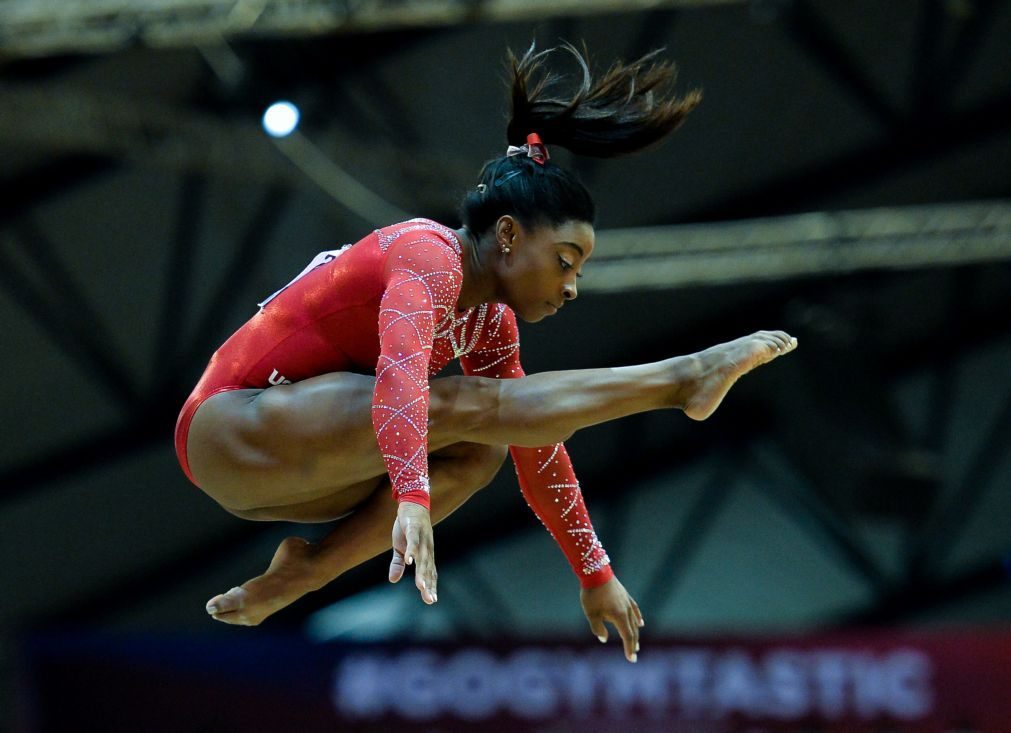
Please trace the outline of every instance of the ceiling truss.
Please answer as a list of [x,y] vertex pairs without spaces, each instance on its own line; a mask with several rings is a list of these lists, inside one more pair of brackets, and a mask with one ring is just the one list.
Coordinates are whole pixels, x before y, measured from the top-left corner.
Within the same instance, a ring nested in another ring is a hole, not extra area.
[[550,4],[539,0],[145,0],[137,3],[130,0],[1,0],[0,5],[0,51],[10,56],[37,56],[71,52],[107,52],[139,43],[152,46],[182,46],[245,37],[304,36],[330,33],[389,30],[416,27],[438,27],[464,23],[532,20],[563,15],[585,15],[661,8],[741,4],[742,0],[556,0]]

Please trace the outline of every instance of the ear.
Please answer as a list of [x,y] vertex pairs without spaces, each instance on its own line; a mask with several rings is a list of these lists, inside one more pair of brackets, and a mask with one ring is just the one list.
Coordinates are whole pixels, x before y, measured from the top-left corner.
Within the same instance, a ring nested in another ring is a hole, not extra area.
[[495,232],[495,240],[497,246],[513,246],[516,235],[520,229],[519,223],[512,215],[502,215],[496,223]]

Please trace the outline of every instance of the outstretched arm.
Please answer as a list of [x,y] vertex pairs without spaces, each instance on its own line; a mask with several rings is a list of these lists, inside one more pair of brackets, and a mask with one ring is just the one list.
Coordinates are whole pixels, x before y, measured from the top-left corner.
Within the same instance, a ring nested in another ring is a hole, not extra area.
[[[582,605],[594,635],[604,641],[608,638],[604,622],[612,623],[624,641],[626,657],[635,662],[642,617],[637,605],[614,576],[609,557],[596,535],[568,454],[562,442],[537,448],[510,446],[510,452],[516,468],[519,484],[525,500],[557,543],[579,579]],[[525,375],[520,364],[518,333],[514,313],[504,305],[491,305],[484,335],[475,351],[460,358],[464,374],[500,378],[518,378]]]

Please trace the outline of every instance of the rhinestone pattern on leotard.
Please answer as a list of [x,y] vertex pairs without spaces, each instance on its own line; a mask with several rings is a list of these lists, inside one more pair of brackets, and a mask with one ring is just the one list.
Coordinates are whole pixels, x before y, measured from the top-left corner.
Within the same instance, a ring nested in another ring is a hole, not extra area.
[[[379,246],[386,254],[386,289],[380,305],[379,326],[381,352],[377,366],[372,415],[379,445],[390,476],[395,498],[430,506],[427,456],[428,380],[455,358],[460,358],[464,374],[497,378],[523,377],[515,315],[504,304],[485,304],[457,313],[455,308],[462,282],[461,247],[453,231],[427,220],[415,220],[377,231]],[[585,588],[601,584],[612,577],[609,559],[593,529],[569,457],[562,444],[538,448],[510,448],[524,498],[561,548]]]
[[[563,444],[557,444],[535,448],[509,447],[519,483],[525,500],[560,547],[584,587],[593,587],[601,584],[613,577],[609,558],[593,529],[571,461]],[[494,305],[486,335],[473,352],[460,359],[464,374],[500,378],[516,378],[525,376],[520,361],[518,331],[514,313],[503,305]]]
[[[372,418],[379,445],[390,476],[394,494],[400,501],[409,500],[428,507],[430,490],[428,477],[427,434],[430,376],[445,365],[445,360],[432,358],[437,328],[448,322],[455,325],[453,314],[462,283],[461,248],[450,230],[435,233],[433,225],[420,219],[376,232],[381,250],[386,254],[385,277],[386,287],[380,304],[379,317],[380,354],[376,368],[376,384],[372,410]],[[466,324],[467,318],[463,318],[459,329]]]

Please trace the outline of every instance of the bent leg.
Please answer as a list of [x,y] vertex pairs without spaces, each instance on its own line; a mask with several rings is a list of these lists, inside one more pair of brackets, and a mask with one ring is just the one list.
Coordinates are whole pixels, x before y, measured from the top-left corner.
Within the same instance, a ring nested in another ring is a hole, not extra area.
[[[397,505],[392,496],[388,481],[383,481],[350,516],[340,521],[324,539],[316,545],[298,537],[287,537],[280,545],[267,571],[262,575],[208,601],[208,610],[217,620],[240,625],[254,625],[307,593],[322,587],[350,569],[390,549],[392,544],[390,529],[397,515]],[[441,521],[492,480],[506,458],[506,446],[486,446],[474,444],[455,444],[430,457],[433,525]],[[295,505],[264,510],[268,518],[290,521],[316,521],[330,514],[329,508],[318,502],[311,506]],[[398,567],[391,565],[391,580],[397,580],[403,571],[402,556]],[[318,516],[313,515],[313,511],[323,512]]]
[[[762,332],[688,356],[635,367],[545,373],[514,380],[495,380],[466,377],[433,381],[429,446],[438,450],[468,439],[473,443],[540,446],[561,440],[580,428],[649,409],[680,407],[693,419],[703,419],[713,412],[738,377],[794,348],[797,342],[782,332]],[[306,389],[275,388],[258,394],[263,404],[277,407],[268,410],[280,449],[259,461],[273,473],[271,484],[281,478],[310,484],[311,490],[296,495],[275,483],[274,502],[264,501],[245,510],[265,519],[325,520],[350,509],[348,483],[332,488],[342,469],[349,475],[381,476],[385,472],[369,422],[372,378],[340,373],[305,381]],[[292,537],[281,544],[266,574],[211,600],[207,609],[220,620],[251,625],[390,546],[389,525],[397,510],[386,482],[372,488],[367,501],[317,546]],[[440,521],[488,480],[466,478],[453,491],[449,474],[467,462],[448,454],[431,456],[434,521]],[[361,455],[348,455],[345,447],[367,439],[370,448]],[[478,461],[497,470],[505,454],[500,446],[494,462]],[[292,440],[301,431],[309,431],[304,445]],[[253,430],[255,445],[270,445]],[[456,449],[482,454],[474,447]]]

